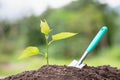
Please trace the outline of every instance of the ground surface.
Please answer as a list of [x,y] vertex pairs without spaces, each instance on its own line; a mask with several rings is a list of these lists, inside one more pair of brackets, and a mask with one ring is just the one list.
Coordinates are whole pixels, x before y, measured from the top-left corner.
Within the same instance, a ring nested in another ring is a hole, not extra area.
[[74,67],[60,66],[52,65],[48,65],[50,66],[42,66],[40,69],[32,71],[26,71],[22,73],[15,75],[7,77],[3,79],[0,79],[1,80],[120,80],[120,69],[115,68],[108,66],[103,65],[105,66],[94,67],[86,66],[84,68],[80,69]]

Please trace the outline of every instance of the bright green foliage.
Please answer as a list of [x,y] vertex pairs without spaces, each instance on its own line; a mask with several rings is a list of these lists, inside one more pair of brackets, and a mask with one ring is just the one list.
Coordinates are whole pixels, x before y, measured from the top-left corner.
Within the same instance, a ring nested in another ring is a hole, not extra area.
[[52,36],[53,41],[59,40],[71,37],[77,34],[77,33],[64,32],[60,33],[59,33]]
[[[49,26],[46,21],[44,23],[42,20],[40,26],[41,30],[40,31],[45,35],[46,43],[46,50],[43,55],[43,53],[40,54],[42,55],[46,58],[47,62],[48,65],[49,63],[48,50],[50,44],[54,41],[68,38],[73,36],[77,34],[78,33],[65,32],[59,33],[52,36],[52,40],[50,41],[48,41],[49,35],[49,34],[51,31],[50,27]],[[34,55],[36,55],[40,53],[39,49],[36,47],[27,47],[22,53],[20,57],[18,58],[21,59],[22,59],[30,57]]]
[[22,53],[20,57],[18,58],[21,59],[22,59],[30,57],[34,55],[36,55],[40,53],[39,49],[36,47],[27,47]]
[[45,34],[46,35],[48,35],[49,34],[51,30],[48,25],[46,21],[44,22],[41,21],[40,28],[41,26],[41,32]]

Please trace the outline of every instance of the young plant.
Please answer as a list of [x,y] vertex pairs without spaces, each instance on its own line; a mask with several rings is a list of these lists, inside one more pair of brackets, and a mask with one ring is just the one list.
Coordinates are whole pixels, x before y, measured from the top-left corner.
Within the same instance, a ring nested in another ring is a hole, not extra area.
[[40,26],[40,31],[45,35],[46,45],[46,51],[45,52],[41,52],[37,47],[31,46],[27,47],[21,54],[19,58],[19,59],[23,59],[36,55],[40,54],[44,56],[46,58],[47,64],[48,66],[49,64],[49,58],[48,53],[49,53],[48,49],[50,44],[55,41],[60,40],[71,37],[77,34],[77,33],[66,32],[62,32],[54,35],[52,35],[52,39],[49,41],[48,42],[48,38],[51,36],[49,35],[52,30],[50,28],[46,21],[42,22],[44,21],[41,21]]

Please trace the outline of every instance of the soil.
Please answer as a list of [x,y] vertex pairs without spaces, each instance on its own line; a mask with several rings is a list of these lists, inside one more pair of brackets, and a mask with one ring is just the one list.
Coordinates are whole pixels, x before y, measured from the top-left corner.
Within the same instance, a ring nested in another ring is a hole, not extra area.
[[10,76],[3,79],[0,79],[1,80],[120,80],[120,69],[114,68],[116,67],[111,67],[108,65],[101,66],[95,67],[91,67],[86,65],[85,67],[81,69],[73,67],[62,66],[52,65],[48,65],[50,66],[44,65],[46,66],[42,66],[40,69],[31,71],[26,71],[19,74]]

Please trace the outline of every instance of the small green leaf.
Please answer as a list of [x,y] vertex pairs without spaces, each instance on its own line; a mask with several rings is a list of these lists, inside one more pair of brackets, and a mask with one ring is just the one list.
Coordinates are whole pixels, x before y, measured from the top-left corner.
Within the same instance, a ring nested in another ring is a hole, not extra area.
[[41,29],[41,32],[45,34],[46,35],[48,35],[49,34],[51,30],[49,26],[46,21],[46,19],[44,23],[42,20],[40,25]]
[[34,47],[30,46],[32,47],[27,47],[22,53],[18,59],[22,59],[30,57],[34,55],[36,55],[40,53],[39,49],[36,47]]
[[77,34],[77,33],[65,32],[61,32],[63,33],[59,33],[52,36],[52,40],[54,41],[63,39],[71,37]]

